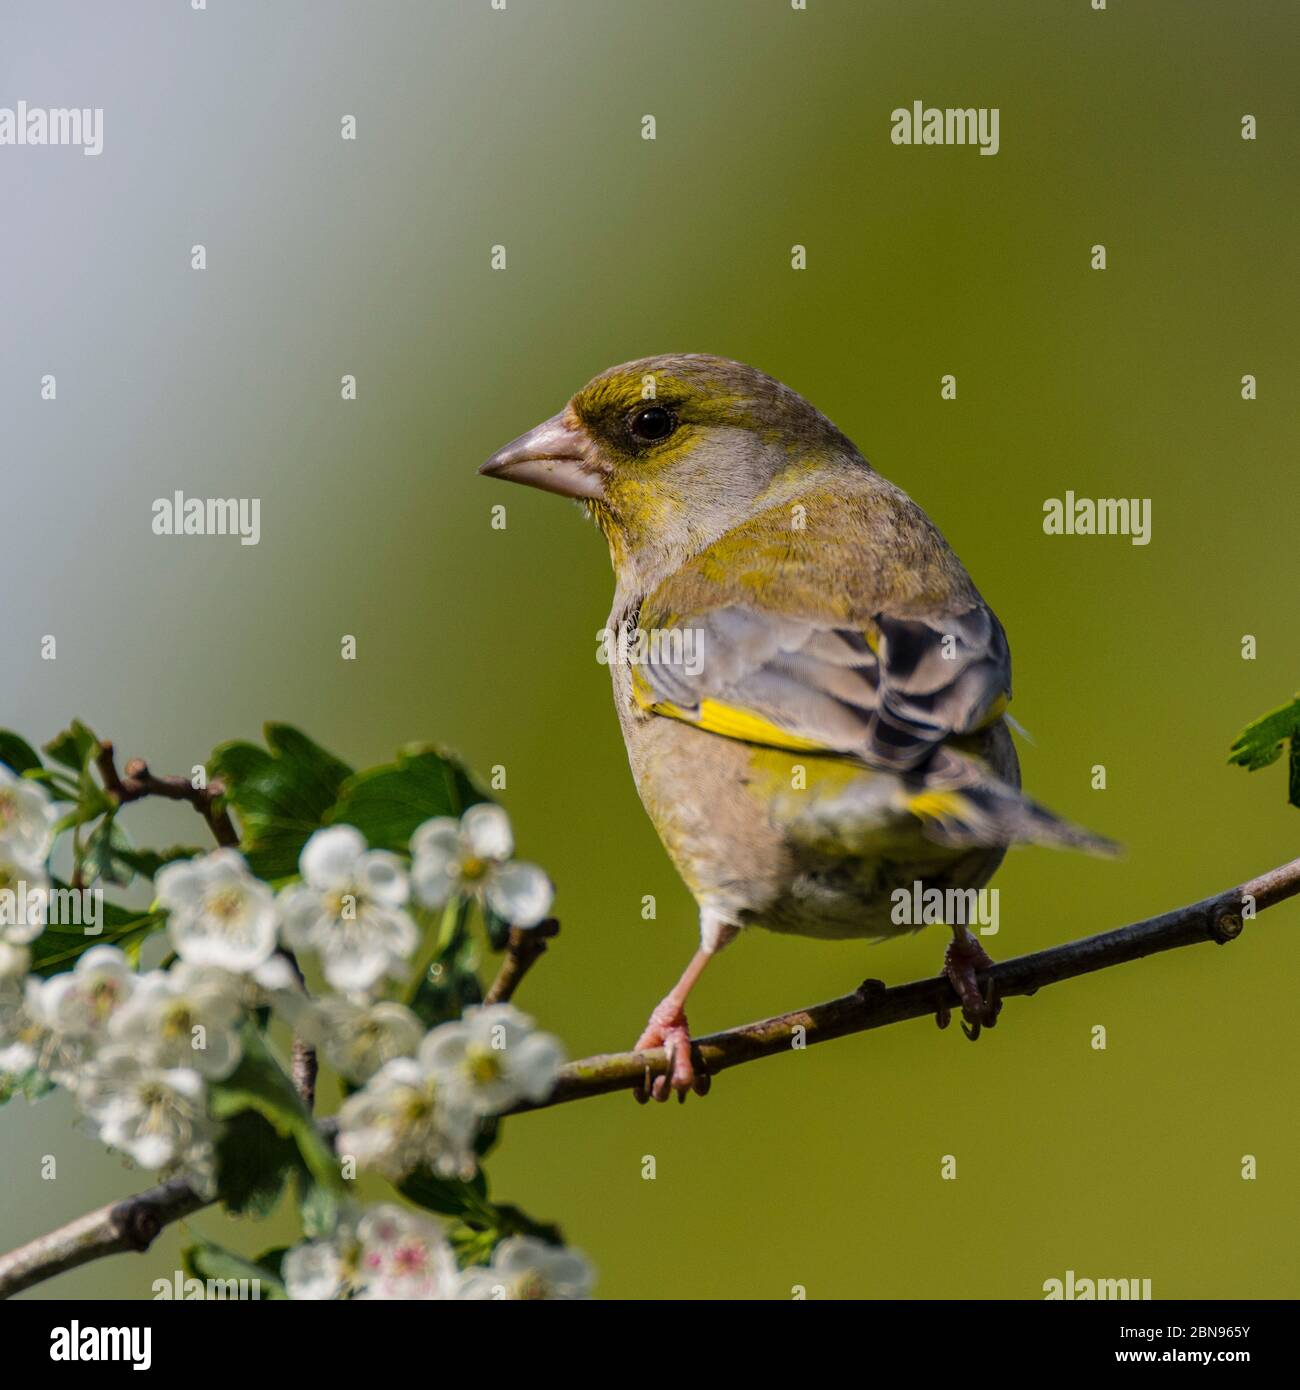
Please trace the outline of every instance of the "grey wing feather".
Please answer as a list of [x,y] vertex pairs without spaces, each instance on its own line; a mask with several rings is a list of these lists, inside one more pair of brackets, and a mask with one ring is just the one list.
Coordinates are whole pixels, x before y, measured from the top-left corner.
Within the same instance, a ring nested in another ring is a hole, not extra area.
[[729,605],[691,620],[700,660],[696,663],[660,662],[643,667],[642,675],[653,702],[668,702],[690,719],[706,698],[758,715],[790,734],[858,758],[871,765],[902,771],[918,768],[946,737],[978,729],[1010,689],[1009,651],[1000,623],[982,604],[961,613],[920,618],[873,614],[874,646],[865,632],[844,625],[764,612],[745,605]]

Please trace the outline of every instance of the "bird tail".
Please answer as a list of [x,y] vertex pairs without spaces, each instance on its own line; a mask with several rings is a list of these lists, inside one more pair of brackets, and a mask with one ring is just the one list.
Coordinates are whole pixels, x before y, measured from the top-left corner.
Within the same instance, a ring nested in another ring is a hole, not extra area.
[[1065,820],[995,776],[985,767],[948,749],[914,779],[907,791],[907,809],[921,821],[925,837],[944,846],[965,847],[1035,843],[1113,857],[1121,852],[1120,844]]

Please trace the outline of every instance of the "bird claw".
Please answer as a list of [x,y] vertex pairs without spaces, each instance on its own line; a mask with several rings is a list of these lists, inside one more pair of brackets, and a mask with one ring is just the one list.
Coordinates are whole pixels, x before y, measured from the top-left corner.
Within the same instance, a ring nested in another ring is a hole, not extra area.
[[962,1031],[970,1041],[977,1041],[983,1028],[993,1028],[1001,1011],[1002,1001],[998,996],[993,980],[988,980],[982,995],[978,995],[980,1008],[973,1014],[964,1004],[963,1009]]
[[651,1099],[664,1104],[674,1093],[680,1102],[684,1102],[688,1093],[693,1090],[699,1095],[707,1094],[711,1079],[702,1072],[697,1072],[693,1063],[691,1041],[685,1013],[679,1008],[661,1004],[652,1014],[645,1030],[636,1044],[635,1051],[642,1051],[663,1046],[667,1057],[667,1069],[656,1076],[646,1067],[643,1079],[633,1089],[633,1095],[641,1105]]
[[[944,971],[962,1006],[962,1032],[971,1041],[977,1041],[983,1029],[995,1026],[1002,1007],[994,982],[989,978],[981,992],[976,972],[991,966],[993,962],[976,939],[967,931],[960,937],[955,937],[945,953]],[[939,1028],[947,1028],[952,1012],[945,1003],[935,1012]]]

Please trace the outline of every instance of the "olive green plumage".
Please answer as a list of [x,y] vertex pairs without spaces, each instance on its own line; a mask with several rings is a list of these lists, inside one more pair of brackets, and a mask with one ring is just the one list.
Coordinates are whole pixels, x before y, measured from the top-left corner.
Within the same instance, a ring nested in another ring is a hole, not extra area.
[[748,924],[819,937],[878,936],[908,929],[893,922],[891,892],[899,887],[979,887],[989,879],[1012,841],[1032,841],[1105,851],[1110,844],[1062,821],[1020,794],[1018,762],[1002,712],[1011,693],[1010,658],[1004,630],[937,529],[905,494],[874,471],[845,436],[798,394],[754,369],[715,356],[679,355],[645,359],[607,370],[578,392],[563,412],[495,455],[483,470],[581,498],[608,540],[617,581],[610,630],[653,635],[652,661],[631,656],[611,662],[615,702],[640,796],[671,857],[699,903],[704,944],[713,946]]

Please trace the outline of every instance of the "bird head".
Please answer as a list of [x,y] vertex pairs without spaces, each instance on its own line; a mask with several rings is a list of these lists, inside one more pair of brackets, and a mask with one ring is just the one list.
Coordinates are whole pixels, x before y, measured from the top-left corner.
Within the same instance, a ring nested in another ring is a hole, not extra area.
[[650,357],[607,369],[586,384],[560,412],[503,447],[482,465],[479,472],[580,500],[608,538],[616,571],[635,570],[643,577],[680,562],[768,503],[779,504],[783,486],[823,464],[850,460],[860,469],[866,465],[839,430],[796,392],[751,367],[720,357],[690,354]]

